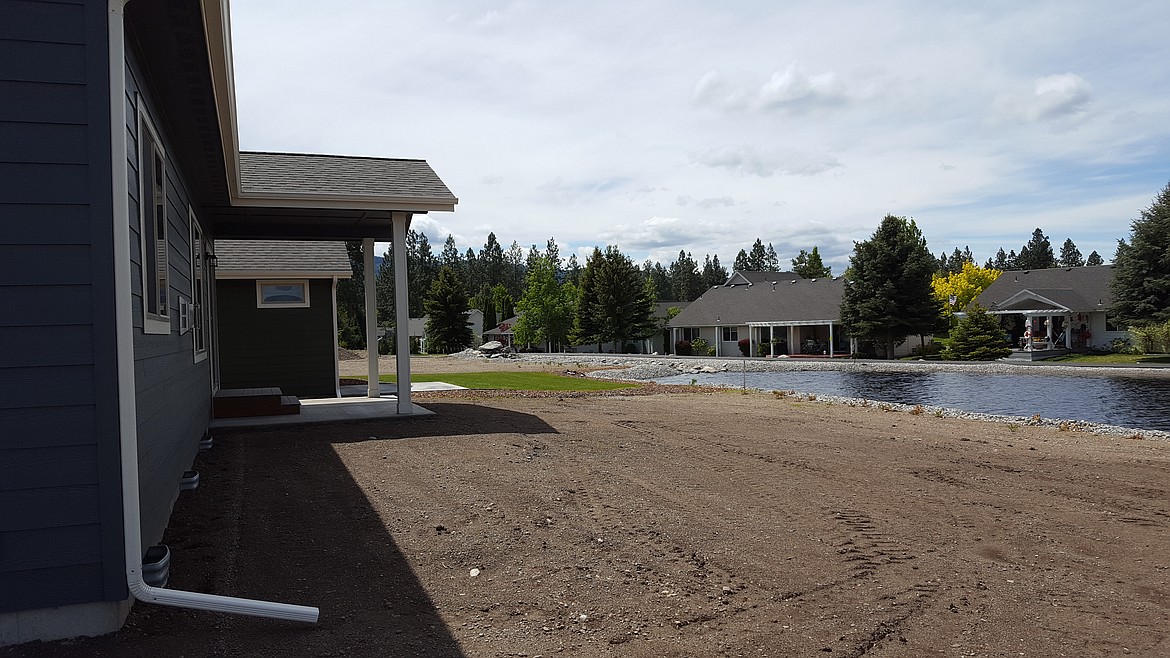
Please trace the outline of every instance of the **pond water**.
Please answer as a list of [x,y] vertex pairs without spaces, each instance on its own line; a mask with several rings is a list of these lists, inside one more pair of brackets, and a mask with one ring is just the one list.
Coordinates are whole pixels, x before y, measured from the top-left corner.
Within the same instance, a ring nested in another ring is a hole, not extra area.
[[[793,390],[799,392],[958,409],[971,412],[1023,416],[1038,414],[1045,418],[1086,421],[1139,429],[1170,430],[1170,379],[1129,377],[981,374],[954,372],[926,373],[903,373],[815,371],[746,373],[746,387],[761,390]],[[744,384],[744,373],[727,372],[710,374],[687,374],[655,379],[660,383],[687,384],[694,378],[698,384],[738,387]]]

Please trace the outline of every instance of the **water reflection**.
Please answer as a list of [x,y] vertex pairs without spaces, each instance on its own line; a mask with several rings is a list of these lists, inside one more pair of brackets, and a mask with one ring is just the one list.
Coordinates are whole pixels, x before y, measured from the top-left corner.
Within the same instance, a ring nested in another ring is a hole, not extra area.
[[[1039,414],[1044,417],[1087,421],[1140,429],[1170,430],[1170,380],[1129,377],[1078,377],[1059,375],[1016,375],[951,372],[935,373],[873,373],[814,371],[798,372],[747,373],[746,386],[760,390],[792,390],[809,393],[861,398],[906,404],[919,404],[984,413],[1025,416]],[[699,384],[739,386],[746,380],[742,373],[722,373],[672,376],[655,380],[664,383],[685,384],[694,379]]]

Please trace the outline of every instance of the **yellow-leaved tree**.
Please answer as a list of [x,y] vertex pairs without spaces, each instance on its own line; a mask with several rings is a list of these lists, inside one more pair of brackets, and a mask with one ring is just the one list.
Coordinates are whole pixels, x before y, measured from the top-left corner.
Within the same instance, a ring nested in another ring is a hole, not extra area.
[[963,311],[973,301],[1002,274],[1001,270],[980,267],[970,262],[964,262],[960,272],[947,274],[935,274],[932,279],[932,286],[935,297],[943,303],[947,317],[951,318],[956,311]]

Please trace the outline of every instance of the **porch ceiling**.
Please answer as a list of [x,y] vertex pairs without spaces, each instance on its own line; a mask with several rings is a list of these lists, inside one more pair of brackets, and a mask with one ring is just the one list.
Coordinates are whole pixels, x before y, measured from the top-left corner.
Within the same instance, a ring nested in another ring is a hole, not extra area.
[[392,241],[391,211],[315,208],[237,207],[222,206],[204,210],[204,220],[210,222],[215,239],[288,239],[323,240],[358,240],[371,237],[379,241]]

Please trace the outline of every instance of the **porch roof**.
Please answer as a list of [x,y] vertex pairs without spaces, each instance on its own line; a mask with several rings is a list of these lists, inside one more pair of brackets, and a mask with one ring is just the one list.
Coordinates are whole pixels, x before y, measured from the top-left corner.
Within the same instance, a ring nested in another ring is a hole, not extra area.
[[1053,268],[1037,270],[1007,271],[1000,275],[976,300],[978,304],[993,313],[1055,312],[1059,313],[1104,311],[1113,302],[1110,288],[1113,272],[1113,265],[1102,265],[1065,268]]
[[215,245],[216,263],[215,274],[217,279],[237,278],[292,277],[331,277],[348,278],[353,274],[345,244],[341,242],[322,242],[267,240],[218,240]]

